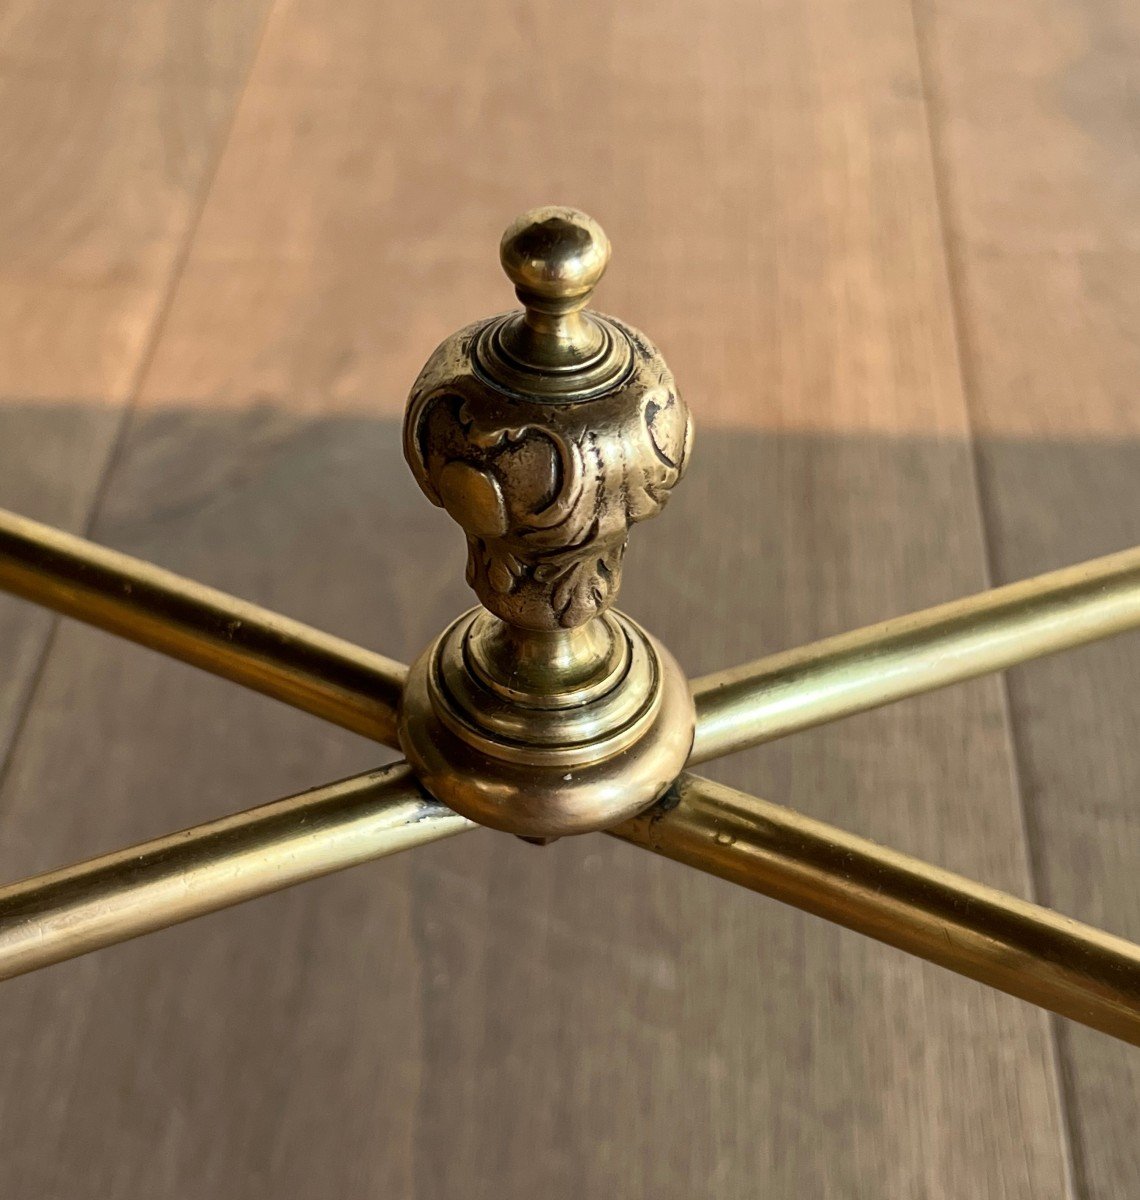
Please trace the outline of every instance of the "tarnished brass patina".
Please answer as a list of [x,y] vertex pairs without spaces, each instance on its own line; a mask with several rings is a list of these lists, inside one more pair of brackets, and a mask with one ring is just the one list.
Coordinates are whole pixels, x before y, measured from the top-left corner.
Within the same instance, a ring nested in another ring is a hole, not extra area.
[[669,785],[688,757],[696,718],[686,681],[669,653],[627,617],[608,611],[617,594],[630,526],[658,513],[685,469],[693,435],[689,414],[662,356],[642,334],[611,318],[582,311],[609,260],[609,241],[595,221],[572,209],[542,208],[520,217],[503,236],[500,259],[526,308],[470,326],[449,338],[432,355],[411,392],[404,427],[405,455],[423,491],[462,526],[468,542],[468,578],[486,611],[468,613],[443,634],[412,667],[401,708],[400,743],[428,790],[463,814],[488,825],[525,836],[547,837],[602,828],[649,805]]

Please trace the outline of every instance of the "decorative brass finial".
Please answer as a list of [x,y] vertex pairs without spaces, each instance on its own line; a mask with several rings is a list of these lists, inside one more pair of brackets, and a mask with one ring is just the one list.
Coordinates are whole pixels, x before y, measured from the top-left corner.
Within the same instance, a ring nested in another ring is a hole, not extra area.
[[533,209],[509,227],[501,242],[501,261],[526,309],[469,326],[438,347],[412,389],[404,425],[405,454],[423,491],[462,525],[468,541],[468,579],[486,610],[468,613],[442,635],[413,668],[401,715],[401,744],[429,790],[472,819],[527,836],[551,836],[607,826],[647,806],[670,784],[688,755],[695,720],[686,682],[668,653],[624,615],[607,612],[617,594],[630,524],[657,514],[683,472],[691,445],[691,419],[662,357],[642,334],[609,317],[582,311],[609,261],[609,241],[597,222],[573,208]]
[[526,311],[507,321],[501,332],[501,342],[518,364],[531,366],[541,372],[562,371],[580,372],[583,366],[595,360],[606,343],[605,327],[582,311],[609,263],[610,244],[603,230],[593,219],[573,209],[551,207],[533,210],[518,219],[506,230],[500,245],[500,261]]
[[504,389],[531,398],[555,401],[584,400],[608,391],[629,374],[633,365],[633,349],[618,323],[583,310],[607,266],[610,255],[610,242],[596,221],[575,209],[545,206],[522,215],[506,230],[500,245],[500,260],[525,308],[488,324],[474,349],[480,372]]

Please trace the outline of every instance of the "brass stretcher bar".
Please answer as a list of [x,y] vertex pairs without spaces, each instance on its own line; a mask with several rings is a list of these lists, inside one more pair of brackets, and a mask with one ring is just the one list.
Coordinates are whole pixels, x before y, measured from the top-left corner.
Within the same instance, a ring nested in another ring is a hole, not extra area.
[[422,793],[404,764],[396,764],[40,876],[0,888],[0,979],[12,977],[355,865],[462,832],[474,824]]
[[[693,683],[698,719],[691,765],[794,732],[1140,627],[1140,546],[816,642],[700,678]],[[398,746],[395,717],[407,668],[385,657],[131,557],[0,509],[0,588],[249,687],[394,748]]]
[[[610,831],[617,838],[800,908],[1140,1046],[1140,946],[736,790],[686,774],[658,806]],[[278,801],[0,889],[0,979],[9,978],[329,873],[477,827],[420,791],[405,763],[396,765]]]
[[1093,641],[1140,626],[1140,546],[765,657],[753,663],[708,675],[692,683],[698,718],[692,765],[802,730]]
[[614,836],[844,926],[1131,1043],[1140,1045],[1140,946],[800,814],[708,780],[686,774],[664,803],[610,831]]
[[386,744],[396,745],[395,714],[407,669],[388,658],[140,560],[0,509],[0,588],[283,701],[347,729]]
[[[662,804],[610,831],[619,838],[789,903],[1126,1040],[1140,1044],[1140,947],[743,793],[686,775]],[[15,975],[327,873],[475,827],[420,791],[405,766],[400,764],[0,889],[0,978]],[[1140,550],[1132,550],[820,643],[698,682],[698,759],[1140,625]],[[403,666],[136,560],[13,515],[0,512],[0,586],[392,745]]]

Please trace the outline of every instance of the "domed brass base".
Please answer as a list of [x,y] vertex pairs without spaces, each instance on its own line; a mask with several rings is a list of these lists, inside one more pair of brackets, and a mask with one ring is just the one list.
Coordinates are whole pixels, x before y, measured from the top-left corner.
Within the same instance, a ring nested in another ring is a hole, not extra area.
[[526,837],[549,838],[607,828],[645,809],[658,799],[684,767],[692,745],[696,715],[687,681],[670,653],[629,618],[611,611],[578,629],[547,634],[512,629],[481,609],[461,616],[413,665],[403,694],[399,724],[400,745],[422,784],[438,799],[480,824]]

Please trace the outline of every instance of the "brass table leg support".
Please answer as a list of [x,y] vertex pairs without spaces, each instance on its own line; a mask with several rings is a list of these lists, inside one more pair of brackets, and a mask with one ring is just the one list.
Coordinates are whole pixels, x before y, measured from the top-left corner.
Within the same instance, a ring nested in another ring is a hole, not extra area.
[[407,668],[383,656],[139,560],[0,509],[0,588],[278,699],[389,746],[396,746],[396,712]]
[[610,831],[614,836],[844,926],[1128,1042],[1140,1046],[1140,946],[794,812],[708,780],[686,775],[657,807]]
[[596,223],[574,210],[549,208],[528,213],[506,231],[499,256],[525,308],[471,325],[442,342],[413,387],[404,423],[405,454],[422,491],[461,525],[468,545],[468,579],[484,607],[456,620],[410,668],[146,564],[0,511],[0,587],[270,695],[366,736],[405,748],[408,762],[0,889],[0,979],[482,823],[536,840],[597,829],[814,913],[1128,1041],[1140,1044],[1140,947],[738,791],[677,773],[691,763],[1140,626],[1140,547],[784,653],[688,684],[667,649],[613,608],[630,528],[659,512],[684,471],[693,441],[689,412],[662,357],[642,333],[585,307],[609,260],[609,243]]
[[[613,836],[830,920],[1124,1040],[1140,1044],[1140,946],[744,793],[692,776],[684,776],[659,805],[609,831]],[[0,889],[0,980],[344,868],[477,827],[420,792],[403,764],[318,789]]]
[[698,715],[697,731],[691,763],[696,764],[811,727],[1140,627],[1140,546],[834,637],[697,679],[693,686]]
[[315,878],[474,828],[473,824],[423,794],[404,764],[400,763],[0,888],[0,979],[12,977]]

